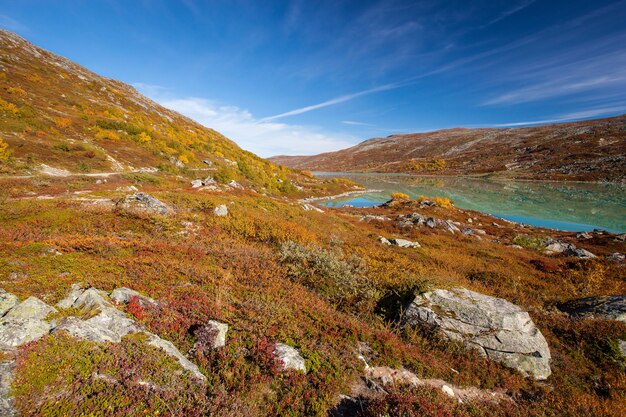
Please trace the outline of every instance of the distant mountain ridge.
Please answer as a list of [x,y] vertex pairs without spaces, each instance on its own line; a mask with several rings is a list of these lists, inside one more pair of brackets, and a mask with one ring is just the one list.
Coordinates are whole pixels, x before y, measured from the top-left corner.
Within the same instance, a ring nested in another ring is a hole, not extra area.
[[615,117],[560,124],[513,128],[480,128],[476,129],[458,128],[416,134],[394,135],[383,138],[372,138],[352,147],[338,151],[309,156],[276,156],[268,160],[293,168],[320,171],[404,172],[419,174],[448,175],[493,175],[511,178],[525,179],[626,182],[626,114]]

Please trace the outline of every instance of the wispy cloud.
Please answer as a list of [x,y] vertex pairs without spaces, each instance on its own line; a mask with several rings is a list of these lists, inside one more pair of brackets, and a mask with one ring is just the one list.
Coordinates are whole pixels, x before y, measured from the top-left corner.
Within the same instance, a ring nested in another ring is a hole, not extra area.
[[10,31],[17,32],[25,33],[29,31],[28,27],[22,23],[6,15],[0,15],[0,28],[2,28]]
[[557,116],[553,118],[541,120],[517,122],[498,124],[490,125],[493,127],[513,127],[528,126],[573,121],[580,120],[602,116],[617,115],[626,112],[626,105],[620,105],[622,106],[617,106],[597,108],[568,113]]
[[376,125],[368,123],[353,121],[345,120],[347,121],[342,121],[343,124],[356,126],[360,126],[375,127]]
[[389,90],[397,88],[403,85],[403,83],[392,83],[357,92],[350,94],[344,95],[319,103],[299,108],[275,115],[263,118],[259,121],[266,122],[282,118],[301,114],[342,103],[364,96],[375,93]]
[[500,14],[494,19],[490,21],[482,27],[487,27],[507,18],[508,17],[528,7],[537,0],[525,0],[515,5],[511,8],[506,10]]

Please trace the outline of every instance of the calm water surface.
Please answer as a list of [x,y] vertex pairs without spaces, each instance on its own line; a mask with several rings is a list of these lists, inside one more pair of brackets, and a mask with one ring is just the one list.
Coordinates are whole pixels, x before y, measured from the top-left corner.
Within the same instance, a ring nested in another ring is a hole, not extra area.
[[324,202],[329,206],[340,206],[348,204],[358,207],[369,207],[380,204],[388,200],[392,192],[403,192],[415,198],[421,195],[445,197],[450,198],[460,208],[475,210],[491,214],[498,217],[536,226],[571,231],[585,231],[600,228],[614,232],[626,232],[626,184],[577,183],[516,181],[478,178],[454,177],[448,178],[420,177],[396,174],[315,173],[319,176],[347,178],[359,183],[371,190],[380,190],[352,196],[338,198]]

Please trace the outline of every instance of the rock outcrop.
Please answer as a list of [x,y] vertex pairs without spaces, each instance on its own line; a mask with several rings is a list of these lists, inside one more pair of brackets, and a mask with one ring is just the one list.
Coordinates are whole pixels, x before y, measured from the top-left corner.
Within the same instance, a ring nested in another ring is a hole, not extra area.
[[[202,381],[207,380],[197,366],[184,357],[173,344],[146,330],[113,304],[112,299],[119,303],[127,303],[136,296],[140,303],[156,303],[156,301],[127,288],[118,288],[110,294],[94,288],[82,288],[80,284],[74,284],[66,297],[57,304],[59,309],[76,308],[92,316],[86,319],[70,316],[58,320],[47,320],[50,314],[59,311],[33,296],[15,305],[15,296],[0,289],[0,305],[6,310],[4,315],[0,320],[0,351],[9,351],[24,344],[38,339],[49,333],[63,331],[76,338],[102,343],[106,342],[119,343],[123,337],[131,333],[144,332],[148,337],[148,343],[160,348],[179,362],[181,366]],[[3,402],[2,395],[0,395],[0,412]],[[14,306],[7,309],[10,304]]]
[[573,316],[583,318],[593,318],[609,320],[614,320],[626,322],[626,295],[614,295],[612,296],[590,297],[572,300],[556,305],[559,309]]
[[527,313],[517,306],[503,299],[488,296],[461,288],[450,290],[437,290],[418,295],[408,307],[403,318],[404,326],[429,326],[441,330],[449,339],[463,343],[467,347],[476,349],[483,355],[493,360],[500,361],[506,366],[516,369],[537,379],[546,379],[551,373],[549,363],[551,356],[546,340],[536,327]]
[[398,238],[392,238],[388,239],[382,236],[378,238],[380,242],[385,245],[391,245],[406,248],[419,248],[422,246],[417,242],[415,242],[404,239]]
[[283,369],[287,370],[291,369],[304,372],[307,372],[304,359],[296,349],[292,347],[281,343],[277,343],[275,349],[274,354],[277,358],[283,365]]
[[173,210],[169,206],[147,193],[139,192],[128,195],[118,201],[117,206],[125,210],[150,214],[167,215]]

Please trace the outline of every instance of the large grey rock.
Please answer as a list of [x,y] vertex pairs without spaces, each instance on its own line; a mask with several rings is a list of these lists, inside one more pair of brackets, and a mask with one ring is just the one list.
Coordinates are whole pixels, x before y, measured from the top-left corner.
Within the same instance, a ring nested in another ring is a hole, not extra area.
[[111,342],[116,343],[122,340],[119,334],[114,332],[103,326],[97,326],[75,317],[67,317],[60,322],[58,326],[53,329],[52,332],[64,331],[76,338],[102,343],[107,342]]
[[0,323],[0,350],[9,350],[38,339],[49,333],[54,326],[50,322],[37,319],[25,319],[21,320],[4,322]]
[[307,372],[305,361],[296,349],[292,347],[282,343],[278,343],[274,351],[274,355],[278,358],[283,365],[283,369],[286,370],[292,369],[300,371]]
[[7,292],[3,289],[0,289],[0,317],[5,315],[8,311],[15,307],[19,302],[19,298],[13,294]]
[[85,290],[82,283],[76,283],[71,285],[70,291],[66,297],[61,300],[56,304],[57,308],[66,309],[71,307],[75,303],[77,299]]
[[177,360],[182,367],[190,372],[197,378],[203,381],[206,381],[206,377],[201,373],[198,367],[182,355],[178,349],[170,342],[163,339],[153,334],[148,333],[149,337],[148,343],[153,346],[157,347],[163,350],[171,356],[177,359]]
[[151,305],[155,305],[158,303],[153,299],[143,295],[136,291],[125,287],[121,287],[113,290],[109,296],[112,300],[120,304],[128,304],[133,297],[137,297],[137,298],[142,306]]
[[620,295],[593,297],[589,297],[572,300],[556,305],[559,309],[574,316],[586,318],[594,318],[610,320],[614,320],[626,322],[626,295]]
[[25,300],[7,312],[2,319],[3,322],[26,320],[44,320],[49,314],[57,311],[55,308],[48,305],[35,297],[30,297]]
[[565,251],[565,255],[586,259],[596,258],[596,255],[584,249],[580,248],[571,248]]
[[404,324],[410,326],[431,326],[442,331],[449,339],[459,341],[468,347],[476,349],[482,354],[505,365],[516,369],[537,379],[546,379],[551,373],[549,362],[551,357],[546,340],[536,327],[527,313],[517,306],[503,299],[488,296],[461,288],[450,290],[435,290],[417,296],[406,310],[403,320]]
[[146,193],[140,192],[132,194],[126,196],[117,202],[118,206],[124,209],[152,214],[166,215],[171,212],[171,208],[161,201]]

